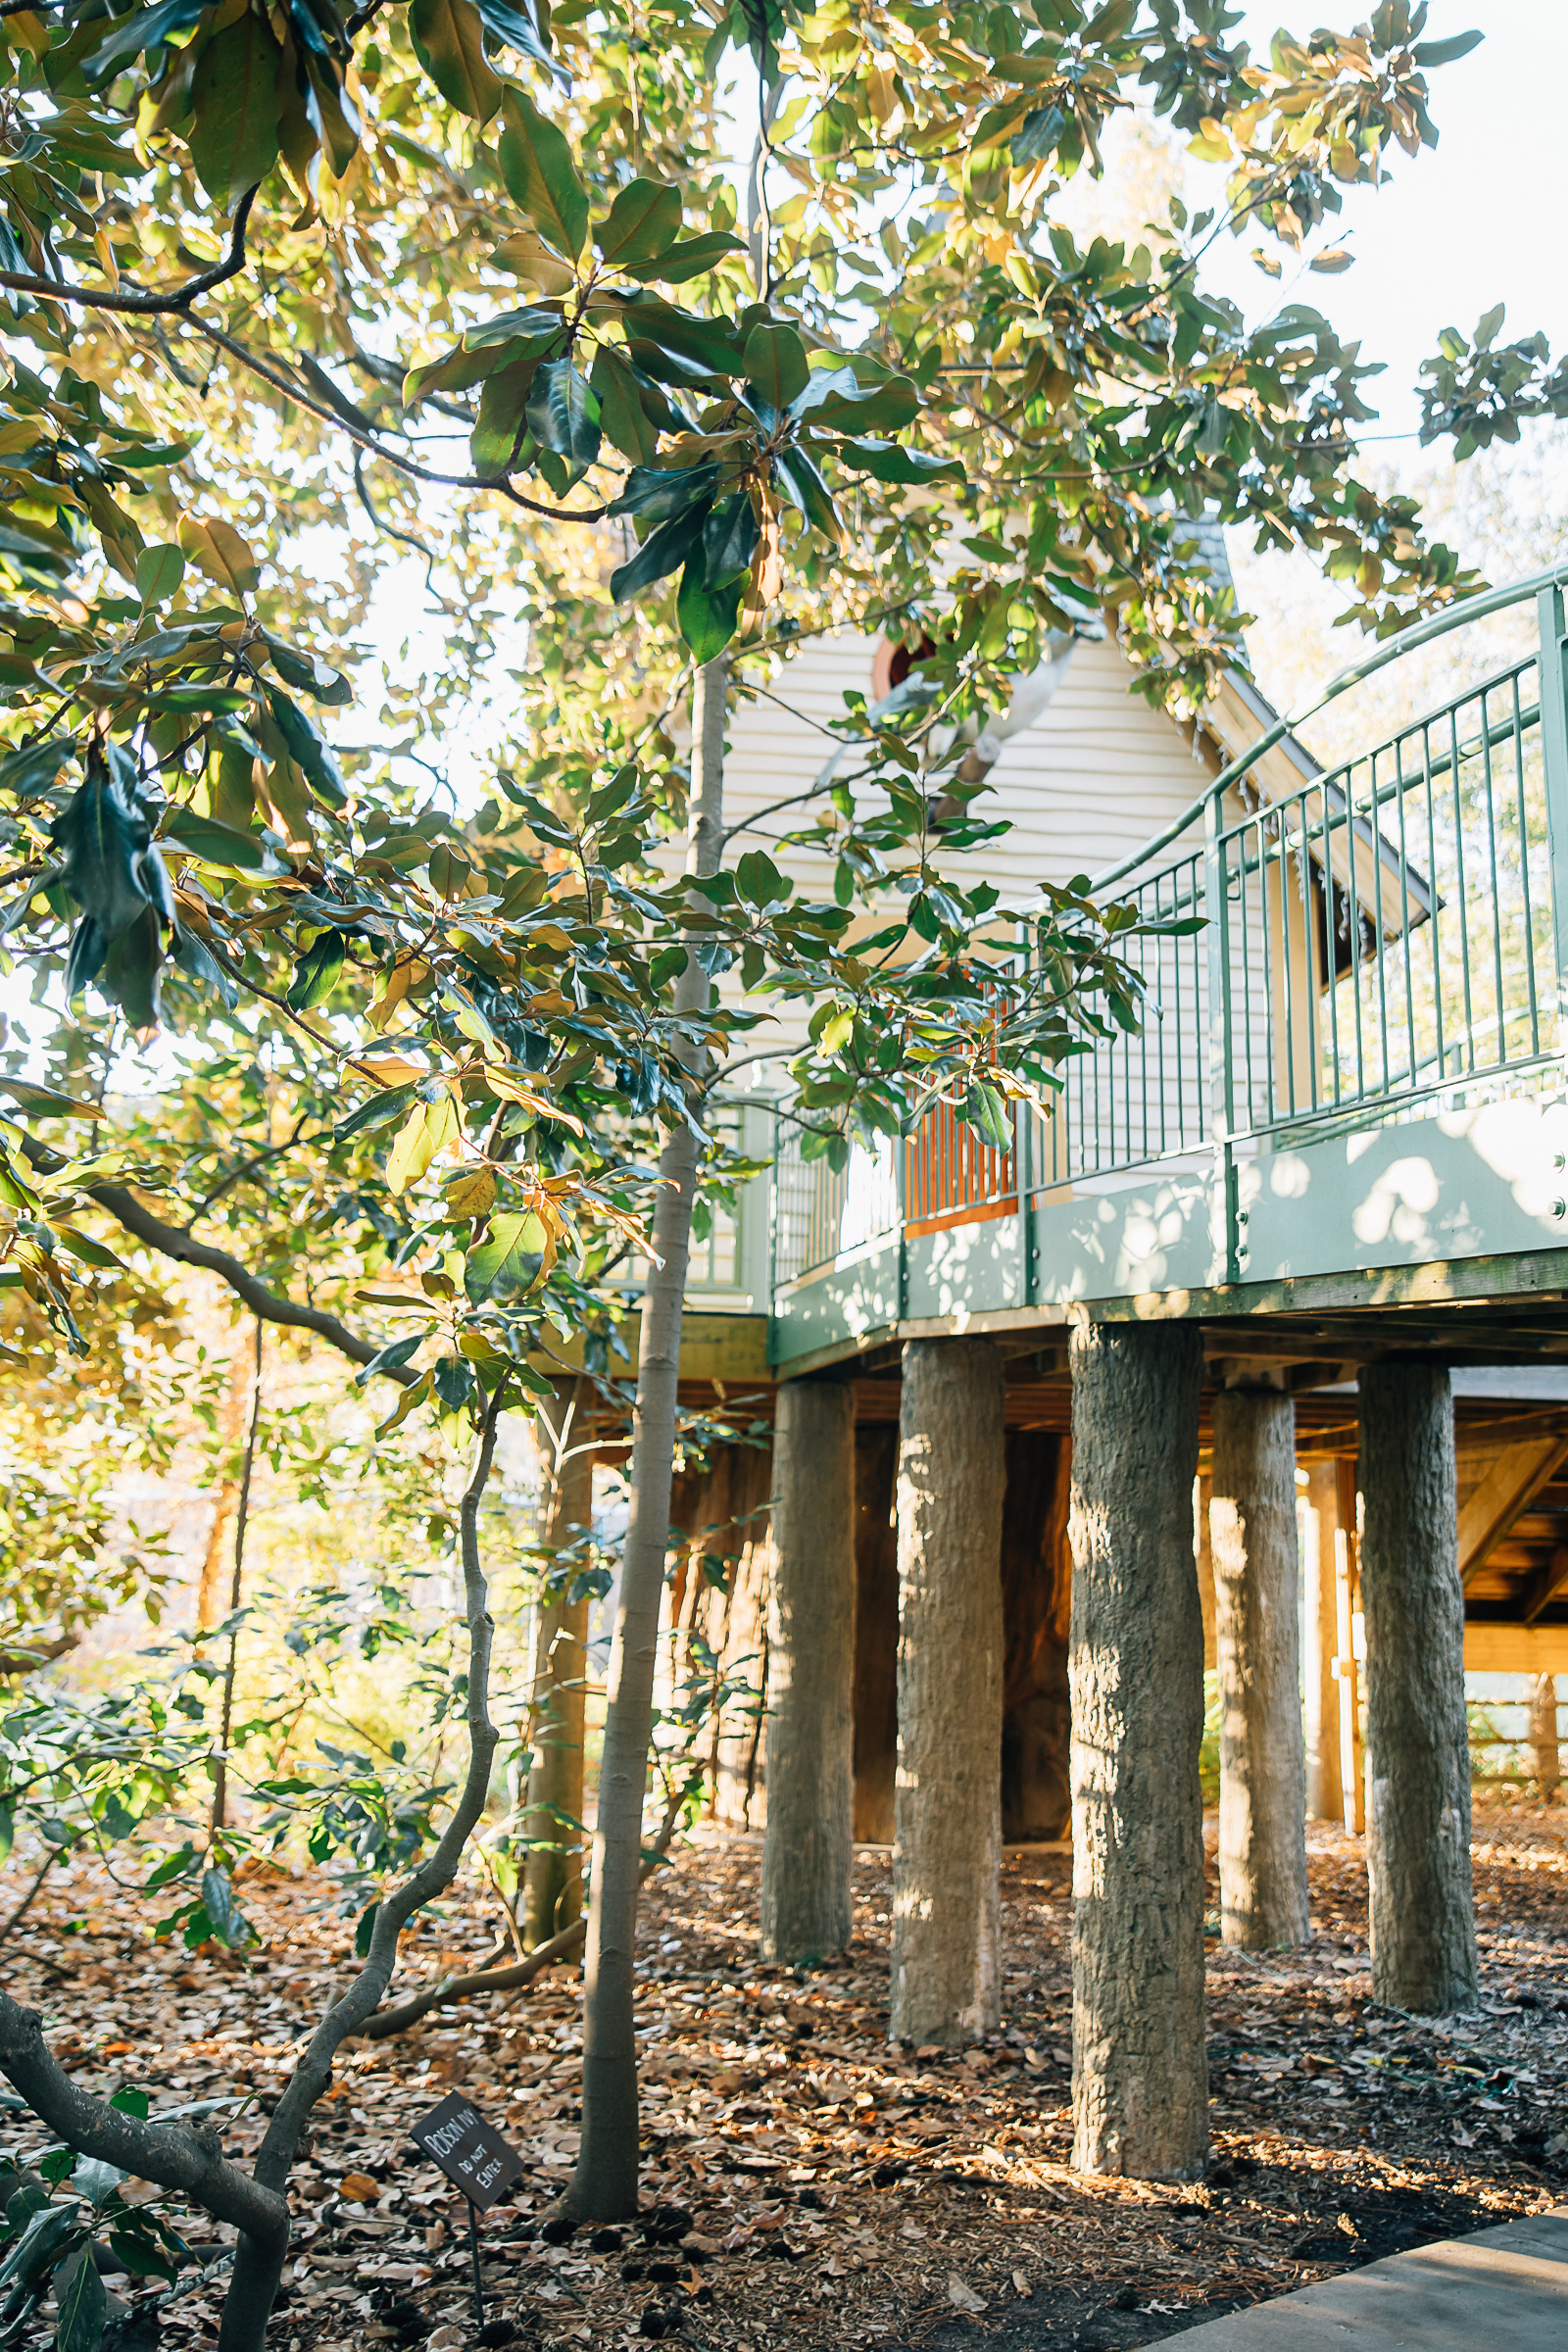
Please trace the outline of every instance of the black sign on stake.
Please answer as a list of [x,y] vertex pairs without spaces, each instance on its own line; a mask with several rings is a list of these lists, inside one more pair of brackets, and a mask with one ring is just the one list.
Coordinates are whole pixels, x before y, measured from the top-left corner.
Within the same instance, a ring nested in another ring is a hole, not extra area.
[[494,2205],[525,2169],[519,2154],[484,2122],[470,2101],[460,2093],[452,2093],[412,2127],[411,2136],[467,2199],[476,2325],[484,2325],[477,2215]]

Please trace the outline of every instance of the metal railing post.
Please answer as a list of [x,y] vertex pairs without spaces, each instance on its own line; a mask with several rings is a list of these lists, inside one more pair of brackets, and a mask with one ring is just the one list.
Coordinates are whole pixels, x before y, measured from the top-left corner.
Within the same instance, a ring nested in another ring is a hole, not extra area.
[[1240,1236],[1234,1155],[1234,1086],[1229,902],[1221,829],[1223,819],[1222,789],[1211,790],[1204,811],[1204,887],[1207,943],[1209,1108],[1223,1235],[1226,1283],[1239,1282],[1246,1257]]
[[1539,634],[1539,687],[1548,856],[1551,889],[1559,1048],[1568,1047],[1568,628],[1565,623],[1563,588],[1555,584],[1542,590],[1537,599]]

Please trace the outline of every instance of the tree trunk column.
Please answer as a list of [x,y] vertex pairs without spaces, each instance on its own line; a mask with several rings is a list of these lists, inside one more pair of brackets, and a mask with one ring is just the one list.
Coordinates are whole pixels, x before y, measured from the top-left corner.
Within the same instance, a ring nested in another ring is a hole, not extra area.
[[1257,1950],[1301,1943],[1309,1933],[1304,1831],[1305,1774],[1300,1694],[1294,1400],[1277,1391],[1238,1389],[1214,1396],[1210,1534],[1215,1585],[1220,1728],[1219,1873],[1222,1939],[1227,1945]]
[[1471,1869],[1471,1784],[1464,1691],[1462,1589],[1459,1576],[1451,1385],[1447,1369],[1387,1361],[1360,1374],[1359,1457],[1362,1503],[1360,1585],[1366,1636],[1367,1716],[1367,1829],[1374,1997],[1398,2009],[1435,2014],[1474,2007],[1478,1991]]
[[773,1452],[765,1834],[761,1885],[761,1941],[764,1960],[788,1962],[844,1948],[852,1934],[854,1649],[856,1615],[854,1391],[844,1382],[796,1379],[779,1388]]
[[980,2038],[1000,2025],[1001,1749],[1004,1647],[1001,1569],[1002,1512],[1004,1473],[1003,1362],[992,1342],[981,1340],[911,1341],[904,1348],[897,1498],[900,1623],[891,2038],[956,2044]]
[[1540,1796],[1547,1804],[1553,1799],[1560,1782],[1560,1757],[1558,1737],[1556,1677],[1551,1673],[1541,1673],[1536,1680],[1531,1701],[1530,1732],[1534,1770]]
[[[587,1560],[552,1560],[546,1569],[547,1588],[535,1609],[531,1683],[533,1759],[528,1778],[524,1836],[535,1842],[526,1856],[524,1886],[524,1945],[529,1951],[577,1920],[581,1904],[582,1816],[588,1596],[567,1598],[572,1573]],[[541,1542],[560,1556],[591,1531],[593,1463],[585,1424],[593,1384],[580,1378],[561,1385],[540,1409],[540,1459],[545,1482]]]
[[1202,2175],[1208,2142],[1203,1967],[1203,1849],[1200,1752],[1203,1723],[1202,1630],[1194,1549],[1194,1499],[1202,1341],[1194,1323],[1078,1325],[1073,1334],[1072,1622],[1074,1952],[1074,2164],[1080,2171],[1184,2180]]
[[1335,1549],[1338,1525],[1338,1475],[1335,1461],[1312,1464],[1308,1474],[1308,1539],[1305,1574],[1303,1683],[1305,1711],[1306,1811],[1312,1819],[1344,1826],[1344,1796],[1341,1772],[1339,1685],[1334,1670],[1339,1647]]

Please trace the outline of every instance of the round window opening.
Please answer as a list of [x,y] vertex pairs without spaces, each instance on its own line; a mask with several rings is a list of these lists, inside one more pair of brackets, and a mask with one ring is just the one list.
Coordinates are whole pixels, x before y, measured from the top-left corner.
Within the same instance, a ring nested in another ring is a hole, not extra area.
[[934,655],[937,649],[929,635],[923,634],[917,646],[911,647],[904,641],[881,640],[874,653],[872,670],[872,702],[880,702],[906,681],[914,666]]

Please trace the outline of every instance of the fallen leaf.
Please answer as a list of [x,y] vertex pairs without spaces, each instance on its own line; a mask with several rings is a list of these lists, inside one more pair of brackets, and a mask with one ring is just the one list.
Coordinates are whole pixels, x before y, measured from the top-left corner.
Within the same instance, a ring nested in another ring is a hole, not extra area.
[[962,2311],[977,2315],[984,2313],[989,2308],[986,2299],[977,2294],[957,2274],[951,2274],[947,2285],[948,2301]]
[[340,2195],[347,2200],[362,2203],[374,2203],[379,2195],[379,2184],[372,2177],[363,2173],[350,2173],[344,2177],[340,2184]]

